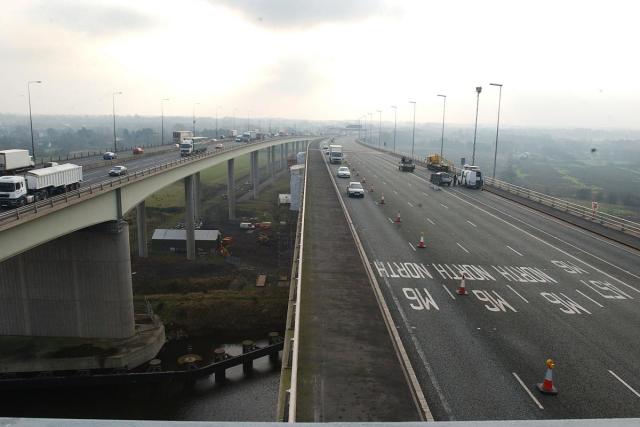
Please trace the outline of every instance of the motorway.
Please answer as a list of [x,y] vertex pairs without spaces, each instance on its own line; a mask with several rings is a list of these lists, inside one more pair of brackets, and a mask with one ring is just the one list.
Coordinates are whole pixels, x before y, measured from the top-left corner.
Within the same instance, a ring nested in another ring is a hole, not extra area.
[[[488,192],[457,187],[435,189],[428,183],[429,172],[419,166],[413,174],[398,171],[396,158],[356,143],[350,136],[335,140],[344,146],[346,162],[352,170],[352,180],[366,179],[367,194],[364,199],[349,199],[344,191],[349,180],[335,177],[338,165],[331,165],[332,177],[337,183],[408,353],[436,420],[531,419],[640,417],[640,252],[634,250],[499,197]],[[559,395],[540,394],[535,385],[543,381],[548,357],[556,362],[553,379]],[[467,296],[456,295],[462,272],[466,275]],[[420,234],[424,233],[426,248],[418,248]],[[394,222],[399,211],[402,222]],[[385,204],[378,203],[384,193]]]

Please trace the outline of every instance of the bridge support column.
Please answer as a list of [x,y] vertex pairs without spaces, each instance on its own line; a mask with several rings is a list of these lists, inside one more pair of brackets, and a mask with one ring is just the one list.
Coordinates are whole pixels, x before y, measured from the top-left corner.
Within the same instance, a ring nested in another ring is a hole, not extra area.
[[229,159],[227,162],[227,197],[229,212],[229,220],[234,220],[236,217],[236,193],[235,189],[234,166],[234,159]]
[[290,143],[286,143],[284,146],[285,151],[284,152],[284,157],[285,161],[284,166],[286,168],[288,168],[289,149],[289,147]]
[[136,217],[137,233],[138,253],[139,257],[145,258],[148,257],[147,239],[146,224],[146,206],[144,200],[136,206]]
[[135,334],[131,274],[128,224],[123,221],[112,221],[81,230],[48,242],[0,263],[0,335],[10,335],[111,338],[118,339],[131,337]]
[[194,220],[199,220],[202,216],[202,206],[201,187],[200,172],[194,173],[194,185],[193,189],[194,193]]
[[269,149],[271,156],[269,164],[270,168],[270,173],[272,180],[275,178],[276,164],[276,159],[275,161],[276,155],[275,150],[275,146],[271,146]]
[[280,171],[284,169],[285,160],[284,155],[284,147],[281,143],[281,145],[279,145],[279,155],[280,159],[279,160],[279,164],[278,166]]
[[252,189],[253,193],[252,197],[254,200],[257,199],[258,193],[258,189],[260,181],[259,180],[259,154],[258,150],[251,152],[251,157],[252,179]]
[[187,260],[195,260],[196,256],[195,247],[195,237],[194,214],[195,205],[194,198],[194,174],[184,178],[185,192],[185,220],[186,242]]

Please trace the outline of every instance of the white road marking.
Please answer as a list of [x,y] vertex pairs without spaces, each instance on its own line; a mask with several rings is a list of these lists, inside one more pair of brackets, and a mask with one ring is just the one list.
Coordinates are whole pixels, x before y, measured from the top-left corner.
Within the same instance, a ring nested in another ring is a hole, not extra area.
[[434,224],[436,223],[429,218],[427,218],[427,221],[431,223],[432,225],[436,225]]
[[[640,293],[640,290],[634,287],[596,267],[581,259],[541,238],[506,220],[457,195],[452,193],[455,191],[453,189],[450,194],[461,201],[470,205],[492,217],[506,224],[536,240],[581,263],[587,266],[597,272],[639,293]],[[512,216],[504,212],[500,211],[501,213],[534,229],[544,234],[552,236],[551,234],[544,231]],[[620,268],[596,256],[585,251],[583,252],[610,265],[620,269]],[[488,205],[475,199],[472,200],[488,207]],[[576,247],[572,245],[556,237],[560,241],[570,246]]]
[[544,409],[540,402],[538,400],[525,385],[518,375],[514,372],[512,372],[512,373],[516,379],[531,398],[540,409]]
[[385,181],[382,181],[383,185],[387,185]]
[[392,219],[388,217],[388,219],[392,224],[393,222],[393,220]]
[[414,251],[416,251],[416,249],[410,242],[409,245],[413,250]]
[[520,256],[523,256],[523,254],[514,249],[508,245],[507,244],[507,248],[508,248]]
[[442,285],[442,286],[452,299],[455,300],[455,297],[445,285]]
[[407,202],[408,205],[413,208],[415,206],[409,202]]
[[510,289],[517,295],[526,303],[529,303],[527,299],[526,299],[521,295],[514,289],[509,285],[506,286]]
[[444,205],[445,204],[440,203],[441,206],[447,209],[448,209],[448,206]]
[[393,190],[393,194],[394,193],[397,195],[398,194],[396,190]]
[[622,379],[615,373],[611,370],[608,370],[608,372],[624,385],[631,391],[639,398],[640,398],[640,393],[634,389]]
[[467,253],[469,253],[469,251],[460,244],[458,243],[456,243],[459,247]]
[[477,226],[475,224],[468,220],[465,221],[467,222],[475,228],[477,228]]
[[604,307],[604,306],[579,290],[577,288],[576,291],[577,292],[594,303],[595,304],[602,308]]
[[428,194],[427,194],[423,192],[422,194],[426,197],[429,197]]

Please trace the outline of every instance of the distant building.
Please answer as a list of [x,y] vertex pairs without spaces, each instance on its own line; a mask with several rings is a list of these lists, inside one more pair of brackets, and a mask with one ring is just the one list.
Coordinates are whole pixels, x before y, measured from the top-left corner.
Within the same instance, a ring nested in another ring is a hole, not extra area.
[[[182,229],[155,229],[152,238],[152,249],[160,251],[182,252],[186,252],[186,230]],[[215,250],[218,246],[221,235],[220,230],[195,230],[195,242],[196,250],[210,251]]]

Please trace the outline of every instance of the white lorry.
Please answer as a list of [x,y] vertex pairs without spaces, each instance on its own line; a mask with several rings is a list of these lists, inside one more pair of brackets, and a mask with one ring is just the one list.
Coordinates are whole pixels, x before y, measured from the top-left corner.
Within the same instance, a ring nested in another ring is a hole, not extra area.
[[80,183],[83,179],[82,166],[68,163],[46,168],[31,170],[22,175],[4,176],[0,177],[0,207],[14,208],[45,199],[51,196],[69,191],[74,190],[80,187]]
[[0,151],[0,175],[8,175],[17,173],[21,173],[34,168],[34,163],[32,158],[29,154],[28,150],[18,149],[9,149]]
[[207,151],[206,143],[207,137],[194,137],[190,139],[185,139],[180,145],[180,151],[181,157],[184,157],[205,152]]
[[329,145],[329,159],[330,163],[334,164],[341,164],[343,159],[342,145]]

